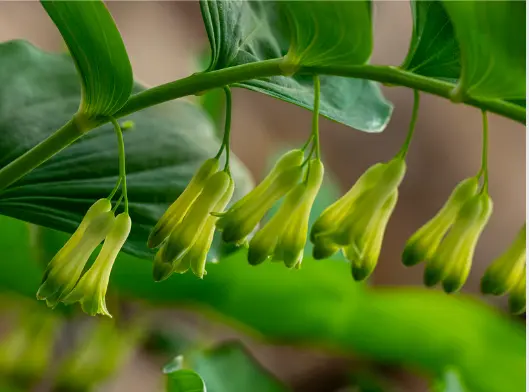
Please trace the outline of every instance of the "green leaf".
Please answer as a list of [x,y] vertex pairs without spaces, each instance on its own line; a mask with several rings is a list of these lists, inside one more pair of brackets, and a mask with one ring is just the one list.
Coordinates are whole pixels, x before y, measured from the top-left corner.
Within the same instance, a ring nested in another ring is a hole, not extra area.
[[411,0],[411,6],[414,25],[410,47],[402,68],[421,75],[445,80],[456,83],[461,71],[459,46],[455,38],[453,26],[443,5],[440,0]]
[[88,1],[53,1],[43,0],[42,5],[59,30],[71,54],[82,82],[82,99],[79,111],[89,117],[112,115],[122,107],[130,96],[133,86],[133,77],[131,65],[121,36],[111,16],[103,2],[94,0]]
[[458,42],[461,49],[462,63],[462,74],[455,94],[490,99],[525,99],[525,39],[526,35],[525,21],[526,9],[525,1],[493,1],[469,0],[467,1],[444,1],[443,4],[453,24]]
[[192,370],[184,369],[180,369],[167,374],[167,385],[166,392],[206,392],[206,386],[200,375]]
[[[204,1],[200,1],[202,13],[212,52],[211,64],[208,70],[215,70],[264,60],[281,58],[289,53],[284,63],[285,72],[295,72],[299,65],[348,65],[365,63],[369,57],[372,45],[370,12],[368,3],[363,1],[346,2],[342,1],[333,2],[325,1],[306,2],[288,1]],[[392,106],[382,95],[377,84],[367,80],[330,76],[321,76],[321,113],[328,118],[366,132],[379,132],[384,129],[391,115]],[[257,91],[311,110],[313,106],[313,88],[311,75],[297,74],[291,77],[277,76],[235,84],[235,86]]]
[[[135,122],[135,127],[124,133],[127,165],[127,180],[133,229],[124,249],[140,258],[149,258],[153,255],[146,245],[149,232],[168,206],[184,190],[195,171],[204,160],[215,155],[220,145],[210,121],[201,109],[185,101],[175,101],[123,118]],[[0,213],[40,225],[67,232],[74,232],[88,208],[98,199],[109,195],[118,178],[118,154],[116,138],[111,125],[108,124],[92,131],[33,171],[9,188],[0,192]],[[0,167],[4,166],[47,137],[72,117],[79,102],[80,90],[72,62],[68,56],[46,53],[22,41],[12,41],[0,45],[1,64],[0,73]],[[235,200],[248,190],[250,181],[246,172],[235,158],[232,165],[232,171],[237,187]],[[142,91],[142,87],[136,84],[135,91]]]
[[450,369],[445,372],[442,376],[436,383],[433,388],[434,392],[468,392],[469,390],[465,387],[464,387],[459,374],[456,370]]
[[187,364],[200,374],[208,387],[208,392],[237,392],[241,391],[264,392],[286,392],[287,388],[277,380],[260,365],[244,348],[241,344],[234,342],[221,345],[209,350],[199,351],[191,353],[186,359]]

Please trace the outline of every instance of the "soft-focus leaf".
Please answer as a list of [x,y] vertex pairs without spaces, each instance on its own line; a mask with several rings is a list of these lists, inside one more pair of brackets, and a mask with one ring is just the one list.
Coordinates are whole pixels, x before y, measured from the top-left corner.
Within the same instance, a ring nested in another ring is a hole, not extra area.
[[[206,392],[206,385],[202,379],[199,374],[198,374],[192,370],[186,369],[181,369],[167,374],[167,385],[166,392]],[[211,388],[208,390],[211,392]]]
[[469,392],[469,390],[463,386],[462,382],[458,373],[458,372],[452,369],[446,371],[434,386],[434,392]]
[[[150,230],[168,206],[185,188],[194,172],[204,160],[214,156],[220,145],[210,121],[200,108],[184,101],[177,101],[133,114],[125,119],[134,121],[136,127],[124,133],[130,209],[133,226],[131,234],[125,246],[125,250],[139,257],[148,258],[152,255],[146,244]],[[37,224],[67,232],[73,232],[92,203],[110,193],[118,178],[118,155],[117,144],[112,126],[107,124],[89,133],[30,173],[12,186],[0,192],[0,213]],[[0,73],[0,167],[4,166],[44,139],[70,119],[79,104],[80,89],[72,62],[68,56],[46,53],[22,41],[12,41],[0,45],[1,64]],[[237,188],[236,199],[248,190],[249,176],[235,158],[232,166]],[[135,90],[139,91],[143,88],[136,85]]]
[[131,94],[133,86],[133,77],[131,65],[121,36],[111,16],[103,2],[95,0],[87,1],[57,1],[43,0],[42,5],[61,33],[77,68],[82,84],[82,97],[80,112],[90,117],[111,115],[119,110],[125,103]]
[[487,1],[477,0],[457,1],[445,0],[443,4],[453,24],[457,40],[461,49],[462,67],[461,79],[458,85],[458,89],[460,94],[489,99],[525,99],[525,87],[526,29],[525,24],[526,6],[525,1]]
[[186,360],[189,366],[199,373],[206,383],[209,392],[241,392],[245,391],[260,392],[286,392],[287,388],[283,385],[264,369],[260,365],[244,348],[243,346],[237,343],[230,343],[208,350],[193,352]]
[[[295,71],[296,65],[347,65],[364,63],[368,60],[372,47],[369,3],[362,1],[320,1],[308,2],[286,1],[204,1],[200,3],[203,17],[212,50],[212,57],[209,71],[270,59],[282,58],[291,50],[284,66]],[[329,76],[321,76],[321,113],[328,118],[366,132],[380,132],[385,128],[392,111],[391,104],[385,100],[376,84],[366,80]],[[296,75],[292,77],[278,76],[244,82],[235,85],[275,97],[308,109],[313,109],[313,94],[312,77],[308,75]]]
[[411,5],[413,20],[413,31],[409,51],[402,67],[407,70],[424,76],[447,80],[455,83],[460,75],[461,68],[459,47],[454,34],[453,26],[443,5],[440,0],[412,0]]
[[[248,265],[245,259],[246,255],[242,252],[209,265],[207,278],[201,280],[190,274],[176,275],[163,282],[153,282],[151,276],[151,264],[124,254],[120,255],[111,275],[110,289],[123,295],[161,304],[184,304],[197,306],[203,311],[210,311],[273,340],[305,345],[310,344],[362,355],[380,362],[396,363],[421,369],[432,374],[442,374],[449,365],[457,368],[465,384],[472,392],[499,392],[524,390],[525,382],[525,336],[522,328],[507,318],[470,298],[446,296],[442,293],[420,289],[384,289],[366,290],[364,286],[351,282],[349,264],[331,259],[321,263],[306,258],[300,270],[288,271],[276,263],[266,263],[257,268]],[[0,249],[8,249],[7,257],[0,264],[0,286],[29,293],[33,297],[39,285],[41,271],[19,239],[24,233],[24,223],[0,216],[1,228],[11,235],[0,236]]]

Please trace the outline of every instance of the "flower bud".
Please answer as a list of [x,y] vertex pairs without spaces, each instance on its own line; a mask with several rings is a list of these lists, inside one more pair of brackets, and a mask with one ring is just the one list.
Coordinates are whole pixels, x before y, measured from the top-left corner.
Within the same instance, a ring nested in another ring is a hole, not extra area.
[[444,292],[451,293],[457,291],[462,287],[469,273],[475,248],[478,240],[492,212],[492,202],[487,194],[482,193],[474,196],[465,202],[461,208],[454,224],[447,236],[441,243],[432,259],[427,261],[424,277],[424,281],[427,286],[432,286],[442,280]]
[[305,184],[297,184],[285,197],[285,199],[278,210],[274,215],[255,235],[250,241],[248,253],[248,260],[251,265],[256,265],[260,264],[272,256],[281,235],[285,228],[285,224],[293,211],[302,199],[305,192]]
[[[388,164],[377,163],[365,171],[349,191],[334,203],[325,209],[312,226],[310,237],[312,243],[317,244],[317,237],[325,233],[331,232],[334,228],[338,227],[341,221],[349,211],[352,205],[362,193],[371,188],[376,184]],[[328,254],[332,248],[328,246],[325,247],[320,246],[321,254]],[[323,252],[324,248],[328,250]]]
[[309,162],[308,174],[306,183],[302,184],[305,189],[297,207],[291,211],[290,217],[285,223],[285,227],[283,232],[280,236],[276,251],[281,257],[286,266],[289,268],[296,266],[300,267],[303,256],[303,251],[307,240],[307,236],[310,213],[313,204],[322,183],[324,174],[324,168],[322,162],[318,159],[314,159]]
[[407,266],[412,266],[422,261],[429,260],[434,254],[446,233],[455,220],[460,209],[466,200],[475,195],[478,188],[478,181],[476,177],[472,177],[461,182],[456,186],[446,203],[438,213],[428,222],[415,232],[407,242],[402,257],[402,263]]
[[321,260],[329,258],[342,248],[334,243],[327,237],[322,238],[318,237],[314,242],[313,250],[312,255],[315,260]]
[[526,269],[524,265],[524,267],[521,276],[520,275],[519,280],[511,290],[508,303],[509,305],[510,312],[516,315],[524,313],[526,309]]
[[262,219],[268,210],[270,210],[276,201],[277,201],[293,188],[300,181],[303,171],[300,165],[285,170],[275,177],[269,186],[257,197],[251,198],[241,204],[236,208],[231,208],[219,218],[216,225],[222,232],[222,239],[228,243],[241,243],[255,228]]
[[63,297],[70,293],[77,283],[82,272],[91,254],[105,237],[111,228],[114,222],[114,214],[110,211],[111,203],[106,199],[101,199],[94,204],[88,211],[79,227],[69,240],[50,262],[44,274],[42,283],[37,293],[38,300],[46,300],[48,306],[54,308],[61,301]]
[[343,220],[341,227],[332,237],[336,244],[343,246],[349,245],[356,241],[358,243],[363,243],[366,229],[377,215],[377,211],[381,209],[384,204],[400,184],[404,176],[406,169],[405,161],[401,159],[394,159],[387,164],[376,185],[369,189],[363,192],[353,204]]
[[487,269],[481,281],[481,290],[484,294],[501,295],[506,293],[513,288],[520,279],[522,273],[525,274],[526,254],[526,227],[525,224],[518,234],[515,240],[506,252],[496,259]]
[[352,272],[353,278],[357,281],[362,281],[371,275],[377,263],[380,253],[385,230],[390,217],[396,205],[398,198],[398,190],[395,190],[386,200],[380,210],[377,211],[366,228],[364,236],[361,243],[354,242],[346,248],[344,252],[346,257],[351,263]]
[[218,159],[213,158],[205,161],[193,176],[190,182],[183,192],[169,208],[165,212],[151,232],[148,241],[148,248],[154,248],[160,245],[170,234],[175,227],[183,218],[193,203],[202,191],[208,178],[212,176],[217,171],[219,163]]
[[172,264],[177,259],[183,256],[192,246],[202,231],[211,213],[230,185],[232,180],[228,173],[221,171],[214,174],[207,180],[202,192],[190,208],[185,216],[172,232],[167,241],[164,252],[161,254],[164,258],[164,262]]
[[[153,263],[153,279],[157,282],[162,281],[168,278],[173,272],[175,265],[178,261],[173,261],[165,257],[164,254],[166,250],[167,242],[162,245],[162,246],[155,255]],[[189,267],[188,263],[186,271]]]
[[106,237],[102,248],[94,263],[86,273],[84,274],[75,287],[62,301],[66,304],[71,304],[79,301],[84,312],[92,316],[99,314],[111,317],[106,307],[105,297],[112,268],[117,256],[129,235],[131,228],[131,219],[127,213],[122,213],[117,216],[112,227]]

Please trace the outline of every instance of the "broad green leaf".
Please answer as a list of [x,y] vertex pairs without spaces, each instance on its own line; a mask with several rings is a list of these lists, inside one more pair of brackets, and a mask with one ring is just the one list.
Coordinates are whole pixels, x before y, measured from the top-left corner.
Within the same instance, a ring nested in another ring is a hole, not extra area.
[[[285,69],[295,71],[298,65],[351,65],[365,63],[369,58],[372,46],[370,12],[368,3],[363,1],[320,1],[308,2],[286,1],[248,1],[226,0],[210,1],[204,0],[199,3],[212,50],[211,63],[208,70],[214,70],[271,59],[282,58],[288,54],[285,63]],[[321,113],[328,118],[366,132],[380,132],[386,127],[393,107],[382,95],[377,84],[366,80],[321,75]],[[272,96],[308,109],[313,109],[313,94],[312,75],[296,75],[290,77],[278,76],[238,83],[234,85]]]
[[[132,120],[136,126],[124,134],[130,209],[133,226],[131,234],[125,246],[125,250],[141,258],[151,258],[152,252],[145,246],[150,230],[169,205],[185,188],[194,172],[205,159],[214,156],[220,145],[209,120],[201,109],[186,101],[177,101],[136,113],[122,120]],[[92,131],[8,188],[0,192],[0,213],[40,225],[67,232],[73,232],[92,203],[110,193],[118,178],[118,154],[116,138],[112,127],[108,124]],[[68,56],[46,53],[22,41],[12,41],[0,45],[1,64],[0,73],[0,167],[4,166],[44,139],[70,119],[79,104],[80,89],[72,62]],[[250,181],[246,172],[235,158],[232,167],[237,188],[236,199],[246,192]],[[135,91],[141,91],[142,87],[136,84]]]
[[457,40],[461,49],[462,67],[461,77],[457,89],[457,94],[490,99],[525,99],[525,88],[526,28],[525,22],[526,8],[525,1],[484,1],[480,0],[454,1],[445,0],[443,4],[453,24]]
[[[415,288],[368,289],[351,281],[348,263],[331,260],[321,262],[305,259],[301,270],[285,271],[284,267],[275,263],[266,263],[256,268],[248,265],[243,252],[224,259],[217,264],[209,264],[207,277],[201,280],[190,274],[173,276],[166,281],[158,283],[151,281],[151,264],[121,253],[111,275],[110,289],[123,297],[140,298],[153,303],[194,305],[199,309],[273,340],[298,344],[338,349],[343,352],[359,354],[382,363],[391,362],[420,369],[434,375],[442,374],[450,366],[457,368],[466,386],[473,392],[495,392],[518,391],[525,387],[525,335],[523,329],[504,316],[471,298],[447,296],[439,292]],[[25,223],[0,216],[0,230],[8,234],[0,236],[1,261],[0,266],[0,286],[29,293],[33,296],[39,285],[42,270],[27,252],[27,243],[23,243]]]
[[[202,379],[199,374],[192,370],[186,369],[181,369],[167,374],[167,385],[166,392],[206,392],[206,385]],[[210,387],[209,392],[213,391]]]
[[132,91],[133,85],[133,77],[131,65],[121,36],[111,16],[103,2],[95,0],[87,1],[55,1],[43,0],[42,5],[59,30],[72,56],[82,83],[82,98],[79,111],[89,117],[112,115],[120,109],[128,99]]
[[208,388],[208,392],[242,392],[246,391],[259,392],[286,392],[287,388],[266,371],[244,348],[240,343],[226,343],[222,345],[208,350],[192,352],[186,359],[186,362],[189,366],[200,374]]
[[456,83],[461,71],[459,46],[455,38],[453,26],[443,5],[440,0],[411,0],[411,5],[413,20],[413,29],[409,51],[402,67],[414,73],[429,77],[441,79]]

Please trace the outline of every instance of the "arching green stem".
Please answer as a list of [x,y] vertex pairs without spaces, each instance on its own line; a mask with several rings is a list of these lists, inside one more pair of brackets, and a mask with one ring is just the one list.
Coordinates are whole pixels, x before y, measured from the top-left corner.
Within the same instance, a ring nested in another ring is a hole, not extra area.
[[477,177],[483,175],[483,181],[482,192],[488,193],[488,133],[488,118],[487,113],[484,109],[482,112],[483,129],[482,138],[483,138],[482,143],[482,161],[480,170]]
[[126,214],[129,210],[128,205],[128,200],[126,178],[125,148],[122,131],[120,126],[115,118],[109,118],[114,127],[116,133],[118,145],[119,161],[119,174],[121,179],[122,185],[122,194],[124,201],[124,208]]
[[414,103],[410,123],[408,132],[405,141],[402,146],[397,156],[398,157],[405,159],[413,136],[415,131],[419,108],[420,100],[420,94],[418,90],[414,90]]

